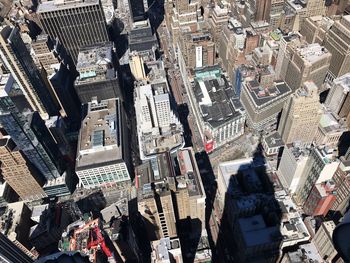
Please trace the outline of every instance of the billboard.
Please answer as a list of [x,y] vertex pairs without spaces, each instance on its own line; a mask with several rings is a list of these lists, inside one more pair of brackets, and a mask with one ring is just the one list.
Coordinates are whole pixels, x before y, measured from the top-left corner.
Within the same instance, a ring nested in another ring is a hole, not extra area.
[[202,46],[196,46],[196,68],[200,68],[203,66],[202,59],[203,61],[202,54]]

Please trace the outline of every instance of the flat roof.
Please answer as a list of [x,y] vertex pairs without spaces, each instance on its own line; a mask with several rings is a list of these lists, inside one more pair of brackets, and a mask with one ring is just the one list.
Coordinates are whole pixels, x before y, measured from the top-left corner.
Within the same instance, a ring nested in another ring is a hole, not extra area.
[[229,84],[224,76],[219,73],[221,72],[213,71],[212,73],[208,72],[208,73],[203,72],[199,73],[195,80],[193,90],[195,96],[200,109],[203,120],[208,123],[214,128],[219,126],[235,118],[242,116],[242,113],[235,108],[242,109],[238,100],[233,101],[235,95],[233,88]]
[[284,143],[280,135],[277,131],[274,132],[263,138],[268,146],[269,147],[271,148],[276,147],[280,147],[284,145]]
[[38,6],[37,13],[43,13],[47,12],[56,11],[67,9],[77,8],[81,7],[85,7],[89,5],[99,5],[99,0],[52,0],[44,2],[43,2]]
[[246,88],[254,102],[257,106],[261,106],[269,103],[276,100],[276,99],[284,97],[288,95],[292,92],[291,88],[283,81],[282,80],[278,80],[274,81],[274,85],[268,88],[263,88],[257,80],[251,80],[253,81],[248,81],[245,85]]
[[121,134],[122,126],[120,113],[121,107],[119,99],[114,99],[103,100],[99,103],[93,102],[88,103],[88,112],[82,123],[79,135],[77,160],[76,167],[79,171],[79,168],[83,169],[87,166],[92,166],[102,164],[117,163],[123,159],[123,152],[121,140]]

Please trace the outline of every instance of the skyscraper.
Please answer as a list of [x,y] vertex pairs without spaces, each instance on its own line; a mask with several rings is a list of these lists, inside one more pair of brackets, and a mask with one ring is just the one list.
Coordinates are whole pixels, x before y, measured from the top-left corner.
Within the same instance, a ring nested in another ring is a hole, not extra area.
[[309,81],[313,81],[316,85],[320,91],[322,89],[323,85],[330,63],[332,55],[328,50],[319,44],[315,43],[305,46],[300,46],[295,49],[289,60],[288,66],[286,72],[280,75],[291,88],[294,91],[302,86],[304,82]]
[[0,140],[0,150],[1,168],[1,172],[3,176],[6,181],[14,190],[19,196],[23,200],[28,201],[40,199],[47,196],[40,185],[43,181],[36,169],[29,163],[27,162],[22,154],[11,139],[10,137],[5,137]]
[[326,100],[325,103],[326,107],[336,116],[341,118],[345,118],[349,115],[350,111],[350,72],[346,74],[333,80],[331,84],[329,85],[331,86]]
[[31,258],[23,251],[18,247],[17,247],[15,243],[9,240],[5,235],[0,232],[0,248],[1,246],[0,255],[0,262],[5,263],[32,263],[33,259]]
[[350,40],[349,36],[350,32],[350,15],[345,15],[347,16],[343,16],[341,20],[335,22],[329,31],[326,37],[324,44],[325,48],[327,48],[332,55],[332,60],[331,58],[327,79],[331,80],[339,77],[349,72],[350,72]]
[[305,82],[303,87],[299,89],[288,99],[283,108],[278,130],[283,140],[287,144],[297,142],[307,145],[311,144],[316,134],[322,112],[320,107],[319,98],[316,85],[312,82]]
[[74,84],[77,94],[82,104],[88,103],[96,96],[98,101],[114,98],[122,98],[121,91],[119,85],[119,81],[113,64],[115,56],[112,43],[108,42],[102,44],[81,48],[79,53],[76,67],[79,75]]
[[32,109],[38,111],[43,118],[46,118],[50,115],[55,115],[58,113],[59,109],[58,103],[49,91],[50,87],[46,85],[27,48],[21,37],[19,29],[18,27],[13,28],[6,26],[1,30],[0,45],[0,53],[1,59],[16,81],[23,92]]
[[44,31],[52,38],[58,38],[60,42],[64,45],[68,53],[72,58],[75,64],[77,62],[78,54],[80,48],[86,46],[107,42],[109,40],[104,13],[101,4],[99,0],[82,0],[76,1],[56,0],[41,3],[37,11]]
[[63,172],[63,159],[59,156],[59,151],[50,133],[47,129],[44,122],[37,112],[31,112],[29,105],[18,84],[10,75],[8,80],[5,85],[1,87],[0,102],[0,123],[19,148],[26,156],[31,163],[34,164],[46,179],[52,179],[60,176]]

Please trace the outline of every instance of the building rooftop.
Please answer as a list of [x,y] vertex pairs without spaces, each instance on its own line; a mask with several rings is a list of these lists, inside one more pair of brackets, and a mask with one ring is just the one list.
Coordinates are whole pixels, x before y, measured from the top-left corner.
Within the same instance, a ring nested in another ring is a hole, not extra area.
[[51,0],[43,2],[38,6],[38,8],[37,12],[40,13],[50,12],[55,11],[67,9],[78,8],[84,6],[84,7],[90,5],[98,5],[100,1],[96,0]]
[[302,58],[307,62],[310,63],[314,63],[323,59],[326,57],[332,56],[331,55],[326,48],[322,46],[318,43],[314,43],[303,47],[298,48],[297,51],[301,57]]
[[300,245],[298,250],[293,252],[289,252],[285,255],[289,258],[289,262],[298,263],[319,263],[323,262],[323,260],[319,254],[319,253],[313,242],[301,245]]
[[176,177],[176,181],[178,182],[178,188],[187,188],[189,192],[189,197],[196,196],[204,196],[204,190],[202,182],[193,151],[189,148],[184,148],[178,152],[178,160],[180,168],[181,175]]
[[233,88],[229,84],[225,77],[219,73],[209,73],[205,76],[205,72],[200,72],[195,79],[193,90],[195,96],[200,109],[203,120],[208,123],[214,128],[218,127],[227,122],[235,118],[242,117],[242,112],[238,110],[243,107],[238,104],[240,104],[238,99],[235,100],[235,94]]
[[18,228],[16,227],[24,227],[24,226],[20,224],[23,216],[25,215],[25,209],[28,209],[27,205],[22,201],[18,201],[20,202],[10,203],[8,204],[5,213],[1,215],[0,220],[0,231],[5,235],[12,241],[16,240]]
[[267,88],[263,88],[260,84],[255,78],[254,80],[246,82],[246,88],[250,96],[254,102],[258,107],[262,107],[279,99],[287,96],[292,93],[292,91],[290,87],[283,81],[281,80],[275,80],[273,86]]
[[299,144],[295,142],[294,144],[287,144],[286,146],[293,155],[296,160],[298,160],[305,157],[309,156],[310,152],[310,148],[306,148]]
[[265,137],[264,138],[264,139],[266,143],[269,148],[281,147],[284,146],[284,143],[280,135],[276,130],[275,132],[274,132],[270,134]]
[[111,99],[107,100],[103,100],[99,103],[95,101],[88,103],[88,112],[82,123],[79,135],[77,160],[76,161],[76,170],[97,166],[104,163],[119,163],[123,158],[123,152],[121,140],[122,136],[121,132],[122,128],[121,115],[121,107],[119,99]]
[[346,123],[341,120],[337,120],[334,115],[330,112],[326,112],[321,115],[321,119],[320,120],[319,125],[326,133],[337,132],[346,132],[348,129]]
[[78,55],[77,64],[76,68],[79,73],[79,76],[76,80],[75,84],[78,85],[82,83],[94,81],[101,81],[107,79],[112,79],[116,78],[116,72],[113,65],[113,51],[112,53],[113,45],[111,42],[105,42],[107,43],[86,47],[81,48]]
[[247,247],[251,247],[258,246],[271,243],[276,242],[280,240],[280,236],[278,227],[267,227],[263,218],[261,214],[249,217],[241,218],[238,221],[243,237]]

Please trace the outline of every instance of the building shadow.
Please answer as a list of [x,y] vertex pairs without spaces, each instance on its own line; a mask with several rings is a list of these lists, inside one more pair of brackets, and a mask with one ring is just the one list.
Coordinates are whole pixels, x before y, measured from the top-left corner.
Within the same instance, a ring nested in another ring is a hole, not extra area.
[[349,149],[350,145],[350,131],[348,131],[343,133],[339,140],[338,149],[338,157],[343,156],[345,155],[347,150]]
[[180,240],[181,244],[182,254],[184,263],[190,263],[195,261],[196,253],[201,252],[202,246],[205,250],[205,244],[204,247],[201,243],[202,229],[202,225],[201,221],[197,218],[194,219],[190,218],[185,218],[187,219],[179,220],[177,223],[178,236]]
[[192,132],[189,125],[188,119],[189,113],[189,109],[187,104],[181,104],[177,106],[177,110],[179,117],[179,119],[183,127],[184,131],[185,148],[186,147],[191,147],[193,146],[192,139]]
[[148,17],[150,21],[152,27],[153,33],[155,33],[162,22],[164,18],[165,13],[164,6],[164,0],[149,0],[148,3],[149,8],[147,12]]
[[195,154],[196,159],[206,196],[206,201],[205,222],[205,226],[207,231],[209,244],[212,250],[212,254],[215,255],[216,253],[216,248],[213,240],[212,231],[212,225],[213,218],[212,220],[214,206],[214,202],[217,190],[217,184],[213,169],[210,162],[208,154],[204,151]]
[[218,186],[214,202],[214,217],[217,221],[217,236],[213,240],[214,245],[213,262],[276,262],[280,255],[281,245],[283,237],[280,231],[280,227],[282,219],[282,210],[283,204],[276,199],[274,186],[266,167],[266,160],[262,153],[262,148],[259,143],[251,159],[245,159],[235,160],[235,163],[227,164],[233,166],[226,166],[222,172],[218,171]]

